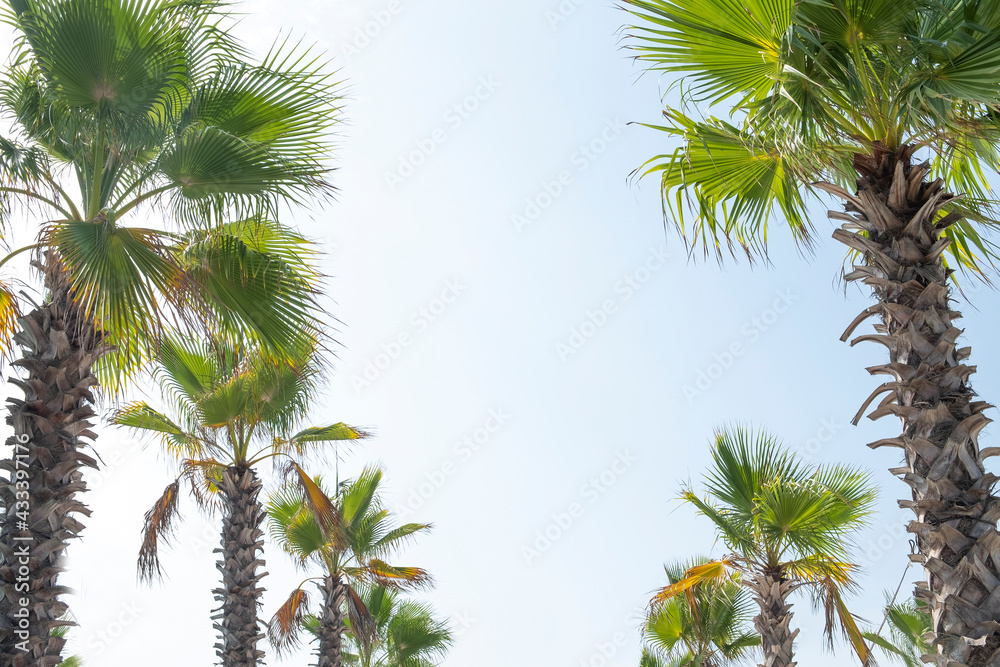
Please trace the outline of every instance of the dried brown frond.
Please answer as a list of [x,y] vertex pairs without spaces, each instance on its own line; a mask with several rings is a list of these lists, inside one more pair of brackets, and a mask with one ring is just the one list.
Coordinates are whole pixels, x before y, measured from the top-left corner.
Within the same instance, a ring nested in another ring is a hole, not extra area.
[[370,646],[376,634],[376,624],[364,602],[352,586],[347,586],[348,593],[347,598],[347,611],[351,626],[351,631],[355,638],[365,647]]
[[345,527],[343,518],[339,510],[316,483],[305,472],[297,463],[291,462],[291,467],[297,474],[298,480],[303,489],[306,502],[314,514],[325,536],[332,542],[336,544],[343,544],[345,540]]
[[308,608],[308,596],[305,590],[301,588],[297,588],[277,611],[268,624],[267,634],[270,642],[280,655],[285,653],[297,647],[300,643],[299,632]]
[[178,515],[178,507],[180,480],[178,479],[166,487],[163,493],[153,506],[144,516],[144,523],[142,531],[143,539],[138,558],[138,571],[140,580],[150,582],[162,578],[163,574],[158,552],[160,541],[168,545],[173,529],[174,520]]
[[433,582],[431,575],[425,570],[421,568],[392,566],[379,559],[370,559],[366,565],[366,573],[373,582],[388,589],[399,590],[410,590],[430,586]]

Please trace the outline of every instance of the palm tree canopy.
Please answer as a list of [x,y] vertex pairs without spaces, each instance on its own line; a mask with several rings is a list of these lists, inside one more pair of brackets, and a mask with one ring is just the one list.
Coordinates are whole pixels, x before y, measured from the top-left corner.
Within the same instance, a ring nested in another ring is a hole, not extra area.
[[912,599],[903,602],[886,604],[885,618],[889,631],[888,636],[874,632],[866,632],[864,636],[882,651],[891,661],[900,663],[908,667],[920,667],[925,664],[920,657],[935,653],[935,647],[923,637],[931,632],[932,622],[930,614]]
[[700,103],[731,105],[729,121],[667,107],[660,130],[683,142],[674,152],[653,157],[641,171],[660,175],[664,207],[691,248],[701,244],[705,253],[740,247],[751,257],[765,255],[770,222],[785,219],[797,241],[807,246],[812,242],[812,228],[806,217],[806,195],[839,187],[851,189],[868,154],[927,149],[932,174],[965,198],[945,208],[969,219],[950,222],[942,232],[952,242],[948,249],[950,263],[979,272],[997,255],[987,232],[997,224],[998,210],[987,183],[987,173],[1000,167],[996,142],[1000,136],[1000,8],[987,0],[826,0],[822,2],[743,0],[624,0],[637,23],[630,30],[630,45],[650,70],[685,76],[684,97]]
[[[356,638],[367,643],[374,635],[374,622],[359,592],[366,586],[375,586],[393,590],[415,589],[432,583],[429,574],[421,568],[392,565],[386,560],[412,536],[430,529],[431,525],[412,523],[396,525],[389,510],[383,507],[379,494],[383,471],[374,467],[365,468],[358,477],[338,485],[337,493],[332,494],[324,489],[322,480],[308,477],[301,468],[296,467],[300,483],[288,485],[271,495],[267,504],[268,526],[271,538],[302,567],[318,566],[322,573],[317,579],[336,582],[345,587],[348,617]],[[305,590],[300,584],[275,614],[268,628],[269,639],[280,652],[298,644],[298,636],[310,602]]]
[[[411,600],[402,599],[397,591],[378,586],[366,586],[361,588],[360,595],[374,622],[374,640],[370,642],[359,641],[348,628],[348,643],[343,663],[356,667],[433,667],[441,662],[453,641],[452,633],[447,623],[436,618],[430,606]],[[317,620],[306,618],[305,625],[307,630],[317,625]]]
[[382,505],[378,494],[383,474],[379,468],[371,467],[363,470],[357,478],[342,484],[336,496],[322,489],[322,479],[313,481],[329,501],[328,510],[336,514],[334,521],[328,521],[298,485],[290,485],[271,495],[267,507],[270,537],[285,551],[293,556],[303,565],[311,561],[326,568],[332,574],[348,577],[389,588],[422,584],[427,581],[427,573],[417,568],[402,568],[388,565],[384,559],[402,545],[411,536],[430,529],[430,524],[409,523],[398,526],[394,524],[390,511]]
[[[708,581],[693,589],[691,597],[675,596],[650,609],[643,628],[646,661],[658,660],[665,665],[700,665],[707,657],[715,667],[737,664],[751,653],[752,648],[760,645],[760,637],[753,632],[750,622],[754,614],[753,601],[734,576]],[[688,562],[677,562],[664,567],[670,585],[680,583],[692,568],[706,564],[708,559],[696,558]]]
[[[58,251],[58,270],[70,276],[75,301],[118,349],[103,380],[116,379],[148,356],[165,320],[216,333],[227,330],[258,341],[275,353],[298,345],[315,331],[318,314],[314,299],[317,278],[306,240],[277,224],[278,206],[330,195],[325,162],[331,151],[329,132],[338,115],[334,85],[321,62],[299,45],[281,41],[259,64],[227,33],[229,23],[222,0],[9,0],[2,16],[18,33],[15,50],[0,83],[0,108],[12,121],[17,136],[0,140],[0,189],[8,212],[12,199],[35,205],[48,219],[31,249]],[[125,224],[139,212],[164,214],[174,228],[167,230]],[[13,290],[5,283],[0,308],[0,333],[9,339]]]
[[753,433],[743,428],[719,431],[711,451],[714,465],[705,478],[707,499],[702,499],[689,489],[682,494],[684,498],[715,523],[728,547],[742,558],[769,568],[788,565],[818,574],[825,568],[847,561],[851,534],[865,525],[874,507],[876,493],[868,473],[858,468],[836,465],[812,467],[802,465],[772,436],[764,432]]
[[205,467],[251,466],[263,459],[279,455],[305,455],[329,443],[361,439],[368,436],[367,432],[343,423],[299,428],[299,424],[306,415],[317,384],[320,368],[312,349],[300,349],[295,359],[275,358],[259,348],[237,347],[218,341],[213,343],[172,336],[163,341],[153,374],[163,389],[170,408],[167,412],[158,411],[145,402],[135,402],[121,408],[112,418],[113,423],[158,435],[169,453],[183,463]]

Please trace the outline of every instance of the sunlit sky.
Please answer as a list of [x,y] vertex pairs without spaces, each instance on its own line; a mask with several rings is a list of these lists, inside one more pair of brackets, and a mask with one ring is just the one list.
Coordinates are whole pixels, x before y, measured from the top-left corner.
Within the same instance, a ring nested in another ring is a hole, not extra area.
[[[434,529],[396,559],[431,570],[437,586],[421,596],[452,621],[457,641],[444,664],[456,667],[524,665],[614,667],[638,664],[640,611],[663,580],[663,562],[724,552],[706,521],[675,500],[680,486],[703,475],[713,429],[728,422],[750,422],[769,429],[814,461],[846,461],[869,467],[884,490],[871,529],[861,537],[862,592],[850,602],[857,613],[877,624],[884,591],[900,582],[909,548],[896,500],[909,490],[887,473],[899,454],[863,446],[897,432],[896,422],[848,423],[878,381],[863,369],[884,361],[882,348],[843,345],[840,332],[869,303],[865,294],[838,282],[845,251],[830,239],[829,201],[815,205],[816,253],[802,256],[780,226],[772,231],[771,266],[689,261],[675,235],[664,225],[655,181],[628,178],[647,158],[675,149],[663,135],[630,122],[656,123],[669,82],[642,72],[622,47],[620,29],[628,15],[606,0],[521,0],[490,4],[455,0],[258,0],[238,5],[247,14],[236,30],[261,55],[280,33],[315,42],[339,72],[345,97],[335,161],[336,201],[320,209],[296,211],[287,221],[323,244],[336,371],[313,411],[316,424],[339,420],[372,429],[377,436],[342,459],[341,478],[379,461],[386,469],[386,500],[409,520],[434,523]],[[163,557],[170,576],[161,586],[138,585],[134,567],[142,516],[177,472],[154,446],[104,424],[97,447],[107,467],[89,476],[91,516],[82,542],[72,545],[66,582],[78,591],[68,600],[81,626],[71,632],[70,650],[100,667],[207,665],[215,663],[211,620],[219,522],[200,517],[189,502],[174,545]],[[996,293],[972,287],[964,323],[979,373],[972,379],[984,399],[1000,396],[1000,361],[994,336]],[[841,646],[839,660],[822,646],[821,621],[805,596],[795,599],[798,664],[819,667],[848,664],[851,655]],[[304,575],[268,543],[263,617],[270,616]],[[285,660],[268,653],[268,665],[307,665],[309,646]]]

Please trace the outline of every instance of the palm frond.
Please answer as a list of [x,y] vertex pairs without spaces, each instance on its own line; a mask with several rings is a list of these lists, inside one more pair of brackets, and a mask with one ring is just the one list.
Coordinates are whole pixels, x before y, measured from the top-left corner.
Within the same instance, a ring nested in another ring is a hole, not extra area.
[[138,569],[140,580],[152,581],[163,577],[163,571],[159,557],[159,549],[161,544],[169,544],[170,537],[174,529],[175,520],[178,516],[178,506],[180,481],[176,480],[165,488],[164,492],[151,509],[145,514],[142,532],[143,538],[138,560]]
[[302,588],[296,588],[277,611],[269,622],[267,631],[268,639],[279,655],[283,655],[297,647],[300,643],[299,632],[307,613],[309,603],[306,591]]

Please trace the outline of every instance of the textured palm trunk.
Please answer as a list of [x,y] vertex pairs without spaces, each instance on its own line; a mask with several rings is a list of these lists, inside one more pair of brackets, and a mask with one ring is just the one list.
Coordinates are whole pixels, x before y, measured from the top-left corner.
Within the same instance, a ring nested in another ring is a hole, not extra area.
[[226,513],[223,522],[221,549],[215,550],[223,556],[216,564],[222,575],[222,588],[214,589],[215,599],[222,604],[219,613],[213,616],[215,630],[219,631],[220,641],[215,646],[223,667],[254,667],[259,664],[265,653],[256,646],[263,637],[258,619],[260,604],[259,600],[264,590],[258,583],[267,573],[262,571],[263,530],[264,510],[258,498],[263,485],[252,468],[231,467],[224,472],[219,486],[224,498]]
[[321,614],[319,632],[319,646],[317,667],[342,667],[342,647],[343,635],[346,629],[345,618],[346,587],[339,577],[329,575],[324,581],[323,587],[324,597],[324,604]]
[[58,664],[65,639],[49,635],[52,628],[72,624],[58,619],[68,610],[59,597],[68,591],[57,582],[68,541],[80,536],[83,526],[75,516],[89,516],[89,511],[76,497],[87,490],[80,470],[86,466],[97,468],[96,461],[81,450],[97,436],[92,430],[95,379],[91,366],[108,350],[92,323],[73,306],[68,285],[59,275],[53,255],[47,258],[49,297],[45,303],[20,319],[21,329],[14,337],[23,354],[13,365],[25,370],[24,379],[9,380],[24,392],[24,398],[9,397],[7,422],[15,433],[6,442],[13,450],[11,458],[0,461],[9,478],[0,482],[0,502],[6,511],[0,519],[0,667],[50,667]]
[[935,215],[955,197],[942,189],[942,181],[927,182],[928,164],[912,165],[908,147],[895,154],[879,151],[870,156],[856,156],[855,165],[860,175],[855,196],[827,187],[847,200],[847,215],[831,211],[831,217],[847,222],[833,236],[863,254],[864,262],[845,278],[869,285],[877,303],[858,316],[842,337],[845,341],[862,321],[877,314],[876,334],[860,336],[851,342],[874,341],[888,348],[890,363],[870,368],[869,372],[891,377],[870,396],[855,418],[855,424],[877,395],[888,393],[868,417],[875,419],[894,414],[902,420],[902,435],[869,444],[902,448],[905,465],[890,470],[912,488],[911,498],[899,503],[916,514],[908,529],[914,536],[919,552],[910,557],[925,567],[926,581],[918,583],[914,595],[930,607],[939,653],[926,658],[940,667],[1000,667],[1000,537],[996,529],[1000,506],[993,492],[997,477],[984,471],[983,459],[998,453],[998,448],[979,450],[978,432],[991,420],[982,414],[990,405],[976,400],[968,381],[976,367],[965,364],[971,349],[957,348],[959,312],[952,310],[948,274],[941,258],[950,241],[941,233],[963,218],[958,214]]
[[793,615],[787,599],[796,586],[793,582],[783,578],[779,571],[767,571],[753,576],[747,584],[760,610],[754,621],[755,628],[761,636],[762,660],[759,667],[794,667],[797,663],[793,662],[794,648],[794,641],[799,629],[792,630],[790,626]]

